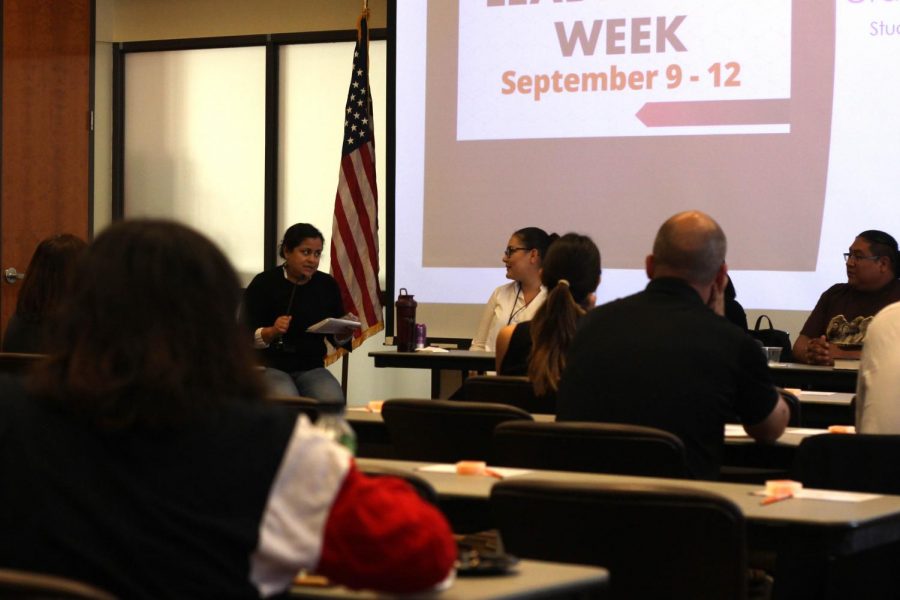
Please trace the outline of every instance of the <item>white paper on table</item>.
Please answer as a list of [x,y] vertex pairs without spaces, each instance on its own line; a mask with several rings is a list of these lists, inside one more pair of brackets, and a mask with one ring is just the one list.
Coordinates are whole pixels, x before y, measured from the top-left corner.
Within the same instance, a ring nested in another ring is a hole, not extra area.
[[[741,424],[725,424],[725,438],[750,438]],[[806,435],[818,435],[828,433],[828,430],[824,429],[809,428],[789,427],[785,429],[785,434]]]
[[[793,498],[797,499],[820,500],[842,502],[862,502],[880,498],[882,495],[874,494],[862,493],[804,488],[793,494]],[[757,490],[752,493],[758,496],[766,496],[765,490]]]
[[448,349],[436,346],[427,346],[429,347],[417,348],[414,350],[417,352],[422,352],[443,353],[448,353],[449,351]]
[[785,433],[797,434],[802,435],[819,435],[828,433],[828,429],[806,428],[793,427],[789,427],[785,429]]
[[749,438],[749,436],[741,424],[725,424],[725,438]]
[[[510,477],[524,475],[532,473],[532,470],[524,469],[501,467],[493,467],[488,464],[487,468],[505,478]],[[457,468],[455,464],[434,464],[416,468],[415,470],[438,473],[444,473],[457,474]]]
[[803,396],[828,396],[835,395],[837,392],[819,391],[802,391],[800,395]]

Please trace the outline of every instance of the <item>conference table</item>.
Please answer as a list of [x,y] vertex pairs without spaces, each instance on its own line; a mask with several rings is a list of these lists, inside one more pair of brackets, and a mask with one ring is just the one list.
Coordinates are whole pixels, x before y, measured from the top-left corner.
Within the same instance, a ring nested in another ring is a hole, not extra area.
[[[421,351],[415,352],[401,352],[394,350],[371,351],[368,356],[373,357],[375,368],[406,368],[431,370],[431,393],[433,398],[440,397],[440,371],[445,370],[472,371],[491,371],[495,369],[495,356],[493,352],[461,350],[448,350],[444,352]],[[828,391],[855,394],[858,371],[850,369],[838,369],[828,366],[809,365],[800,363],[770,363],[769,366],[776,386],[814,391]]]
[[830,366],[811,365],[799,363],[785,363],[771,362],[769,366],[775,384],[781,387],[817,391],[834,391],[854,394],[856,390],[858,371],[853,369],[843,369]]
[[431,398],[441,398],[440,376],[441,370],[453,370],[462,372],[475,371],[483,372],[495,370],[495,356],[493,352],[451,349],[443,351],[400,352],[396,350],[374,351],[368,353],[374,360],[375,368],[398,368],[427,369],[431,370]]
[[[883,550],[889,545],[900,542],[900,496],[821,491],[806,491],[822,498],[797,497],[765,505],[761,505],[760,485],[536,470],[508,477],[559,483],[661,485],[681,487],[716,493],[729,499],[740,508],[747,522],[748,548],[753,551],[779,552],[786,556],[802,557],[806,564],[819,565],[815,577],[827,579],[831,570],[850,563],[844,561],[868,551]],[[491,489],[498,479],[488,476],[458,476],[452,466],[422,462],[359,458],[356,463],[364,472],[368,469],[411,474],[426,480],[437,492],[441,506],[450,521],[492,523],[489,500]]]
[[[537,470],[529,470],[524,473],[507,477],[551,482],[600,484],[613,483],[668,485],[713,492],[728,498],[741,509],[753,532],[757,534],[764,530],[776,532],[789,530],[799,535],[806,535],[825,543],[832,554],[846,556],[900,540],[900,496],[874,495],[863,501],[846,501],[823,499],[795,498],[762,506],[760,496],[755,494],[763,488],[759,485],[690,480]],[[434,487],[441,500],[458,498],[482,503],[486,511],[491,489],[498,479],[490,476],[471,476],[428,469],[437,467],[428,462],[357,458],[357,465],[364,471],[370,468],[413,474],[425,480]],[[858,498],[852,494],[848,499]]]
[[[600,598],[608,585],[609,573],[605,568],[530,560],[522,560],[508,573],[470,577],[458,576],[450,588],[440,592],[405,595],[401,598],[413,600],[423,598],[435,600],[506,600],[554,598],[574,596],[581,597]],[[394,598],[398,596],[351,589],[338,586],[316,587],[294,585],[290,593],[291,598],[339,598],[352,600]]]
[[[720,477],[728,481],[751,482],[787,477],[799,445],[807,436],[827,433],[827,429],[789,427],[774,444],[759,444],[749,437],[740,425],[730,424],[725,427],[725,442],[723,452],[723,467]],[[363,407],[351,407],[346,410],[345,417],[357,435],[357,453],[359,457],[382,459],[397,459],[386,425],[380,412],[373,412]],[[555,422],[555,415],[543,414],[531,414],[536,422]]]
[[[363,430],[370,424],[373,428],[365,431],[383,430],[387,432],[381,412],[362,407],[350,407],[345,410],[345,418],[355,430]],[[823,429],[788,427],[782,436],[778,439],[777,443],[797,447],[806,436],[827,432]],[[755,443],[743,431],[740,425],[734,424],[726,426],[726,441],[732,441],[736,443]],[[556,416],[551,414],[531,414],[532,418],[537,422],[556,422]]]
[[855,417],[851,408],[851,403],[855,394],[848,392],[803,390],[797,395],[801,405],[801,426],[812,428],[826,428],[832,425],[850,425],[854,423]]

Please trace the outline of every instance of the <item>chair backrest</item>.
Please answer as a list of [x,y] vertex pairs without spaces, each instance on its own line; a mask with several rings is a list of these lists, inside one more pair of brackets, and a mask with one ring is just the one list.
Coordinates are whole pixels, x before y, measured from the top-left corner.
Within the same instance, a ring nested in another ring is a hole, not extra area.
[[272,395],[266,397],[265,401],[270,404],[285,407],[298,413],[304,413],[314,424],[317,420],[321,409],[321,403],[317,399],[301,396],[276,396]]
[[737,599],[746,598],[746,543],[744,519],[740,509],[728,499],[711,493],[665,485],[585,484],[538,481],[517,478],[496,483],[491,492],[491,510],[507,551],[523,558],[602,566],[610,570],[610,590],[613,598]]
[[382,415],[398,458],[408,460],[417,460],[443,462],[456,462],[460,460],[489,460],[494,428],[501,423],[512,420],[533,420],[530,414],[515,407],[503,404],[457,401],[410,399],[393,399],[385,401],[382,408]]
[[35,363],[47,356],[43,354],[11,353],[13,352],[0,352],[0,373],[5,373],[13,375],[21,375],[26,373]]
[[69,599],[94,600],[114,600],[114,596],[94,586],[66,578],[39,573],[9,569],[0,569],[0,597],[16,599],[44,600]]
[[372,465],[366,465],[361,468],[362,472],[371,477],[383,477],[381,476],[396,477],[402,479],[412,486],[421,498],[435,506],[439,506],[439,498],[435,489],[428,481],[409,471],[394,469],[387,467]]
[[556,414],[556,406],[555,395],[537,397],[531,383],[526,377],[494,375],[479,375],[466,378],[459,392],[458,398],[466,401],[489,402],[513,405],[530,413],[541,414]]
[[492,464],[515,467],[570,471],[623,474],[683,478],[689,477],[686,461],[686,452],[682,441],[674,434],[654,428],[623,424],[587,422],[508,422],[498,426],[494,432]]
[[900,435],[848,434],[824,434],[806,437],[800,445],[795,456],[792,472],[792,477],[809,487],[887,494],[900,494]]

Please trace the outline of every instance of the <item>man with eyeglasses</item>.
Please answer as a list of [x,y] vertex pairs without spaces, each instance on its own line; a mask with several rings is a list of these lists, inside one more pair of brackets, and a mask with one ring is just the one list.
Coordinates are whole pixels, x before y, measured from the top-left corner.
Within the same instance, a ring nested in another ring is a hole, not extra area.
[[844,256],[848,279],[847,283],[836,284],[824,292],[803,327],[793,347],[794,360],[811,364],[832,365],[835,358],[859,358],[861,349],[869,323],[877,312],[889,304],[900,301],[900,281],[898,277],[898,245],[896,240],[887,233],[876,230],[868,230],[859,234]]

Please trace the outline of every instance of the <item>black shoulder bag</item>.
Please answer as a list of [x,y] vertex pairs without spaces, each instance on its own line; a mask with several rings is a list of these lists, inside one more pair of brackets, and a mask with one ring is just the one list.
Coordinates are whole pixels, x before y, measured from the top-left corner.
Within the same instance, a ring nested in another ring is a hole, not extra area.
[[[763,346],[772,347],[782,347],[781,362],[793,362],[793,358],[791,349],[792,345],[790,340],[789,335],[786,331],[775,329],[769,316],[767,315],[760,315],[756,320],[754,328],[749,332],[751,336],[758,340]],[[768,328],[761,330],[761,325],[764,318],[768,323]]]

